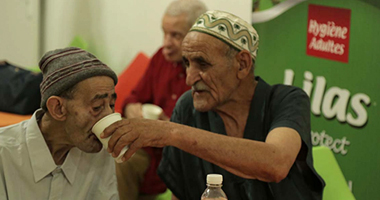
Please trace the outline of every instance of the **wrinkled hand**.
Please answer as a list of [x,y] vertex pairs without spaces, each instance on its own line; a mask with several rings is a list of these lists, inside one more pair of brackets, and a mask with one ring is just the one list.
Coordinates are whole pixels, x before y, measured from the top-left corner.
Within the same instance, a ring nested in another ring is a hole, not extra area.
[[142,104],[140,103],[132,103],[128,104],[125,108],[124,112],[124,116],[129,119],[134,118],[143,118],[142,111]]
[[163,147],[168,145],[168,140],[170,137],[170,133],[169,122],[157,120],[139,119],[124,119],[114,123],[108,127],[104,130],[101,136],[103,138],[111,137],[108,144],[108,152],[112,154],[113,157],[117,157],[124,146],[125,148],[128,144],[129,148],[123,157],[123,161],[128,159],[139,149],[143,147],[149,146],[154,147]]

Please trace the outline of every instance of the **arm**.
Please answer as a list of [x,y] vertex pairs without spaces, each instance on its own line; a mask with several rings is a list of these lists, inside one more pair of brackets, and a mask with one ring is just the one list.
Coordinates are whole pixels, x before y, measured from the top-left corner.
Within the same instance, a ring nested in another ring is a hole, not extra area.
[[[307,95],[301,90],[287,91],[281,88],[278,91],[286,93],[275,96],[282,96],[278,100],[282,103],[272,104],[277,107],[272,107],[274,120],[271,123],[271,128],[264,142],[256,141],[217,134],[183,125],[165,122],[156,122],[143,120],[127,121],[122,121],[111,126],[105,130],[105,135],[108,136],[114,134],[109,143],[110,151],[118,153],[125,144],[130,144],[130,152],[127,152],[125,159],[129,158],[137,148],[145,146],[154,146],[158,147],[169,146],[173,146],[213,163],[241,177],[256,179],[269,182],[278,182],[284,178],[293,164],[300,150],[302,144],[300,134],[307,136],[310,132],[310,106]],[[192,108],[186,108],[181,111],[184,115],[177,116],[174,121],[182,123]],[[115,142],[118,142],[115,148]]]
[[268,182],[279,182],[285,177],[293,164],[297,156],[301,146],[301,138],[295,130],[288,128],[277,128],[272,130],[269,134],[265,142],[256,141],[222,135],[191,127],[170,122],[139,119],[132,119],[116,122],[104,131],[105,137],[114,134],[109,141],[109,150],[116,156],[126,144],[130,145],[128,150],[124,157],[126,159],[130,158],[137,149],[147,146],[161,147],[166,146],[174,146],[203,159],[219,166],[237,175],[245,178],[256,179]]
[[268,135],[265,142],[262,142],[216,134],[200,130],[186,127],[180,131],[174,129],[172,137],[173,140],[170,145],[174,146],[194,155],[219,166],[234,174],[244,178],[253,179],[269,182],[278,182],[285,178],[294,162],[301,147],[301,140],[299,135],[295,130],[288,128],[277,128],[271,131]]

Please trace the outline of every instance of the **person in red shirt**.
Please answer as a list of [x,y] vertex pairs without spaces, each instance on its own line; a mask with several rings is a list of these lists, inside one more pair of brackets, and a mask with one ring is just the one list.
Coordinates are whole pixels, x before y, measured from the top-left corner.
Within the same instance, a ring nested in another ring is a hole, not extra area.
[[[147,70],[143,77],[138,84],[132,91],[129,97],[126,98],[123,104],[124,111],[123,115],[127,118],[142,118],[142,104],[147,103],[151,103],[159,106],[163,109],[163,113],[159,117],[160,120],[169,120],[177,100],[184,92],[190,89],[186,84],[186,72],[182,64],[181,44],[183,39],[194,22],[198,17],[207,10],[205,4],[199,1],[177,0],[168,5],[162,20],[162,27],[164,34],[163,46],[155,53],[150,62]],[[156,172],[162,156],[162,148],[147,147],[139,150],[132,158],[125,162],[116,165],[116,172],[118,180],[118,187],[121,200],[135,200],[144,197],[144,199],[154,199],[156,195],[166,191],[166,186],[160,179]]]

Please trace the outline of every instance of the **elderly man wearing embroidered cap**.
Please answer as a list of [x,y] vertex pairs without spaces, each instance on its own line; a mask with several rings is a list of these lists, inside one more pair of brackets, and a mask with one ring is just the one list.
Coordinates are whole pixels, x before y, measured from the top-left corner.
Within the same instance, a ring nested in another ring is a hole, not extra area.
[[165,146],[158,173],[173,193],[173,199],[199,199],[206,186],[206,174],[217,173],[224,175],[223,188],[228,198],[233,200],[244,199],[321,199],[324,183],[314,169],[311,150],[309,97],[299,88],[281,85],[270,86],[254,74],[254,69],[259,41],[259,36],[252,26],[240,18],[229,13],[220,11],[209,11],[200,16],[187,35],[182,44],[183,60],[187,70],[187,83],[193,89],[181,96],[176,105],[170,122],[142,120],[123,120],[106,129],[104,136],[113,135],[109,142],[109,151],[117,155],[126,143],[131,146],[125,156],[126,160],[139,148],[146,146]]
[[12,126],[0,128],[0,199],[10,199],[14,200],[37,199],[41,200],[48,199],[86,199],[91,200],[118,199],[114,160],[102,147],[101,143],[91,131],[92,126],[101,118],[113,112],[116,95],[114,89],[117,82],[117,76],[111,69],[100,61],[96,57],[81,49],[72,47],[48,52],[42,57],[39,65],[43,75],[43,80],[40,86],[41,96],[41,109],[37,110],[31,119]]

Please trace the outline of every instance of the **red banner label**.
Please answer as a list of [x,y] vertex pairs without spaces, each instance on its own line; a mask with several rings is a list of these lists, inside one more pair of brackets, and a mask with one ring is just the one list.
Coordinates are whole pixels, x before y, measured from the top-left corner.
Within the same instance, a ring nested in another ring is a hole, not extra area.
[[307,39],[307,55],[348,63],[349,47],[350,23],[351,15],[351,10],[310,4],[308,14]]

